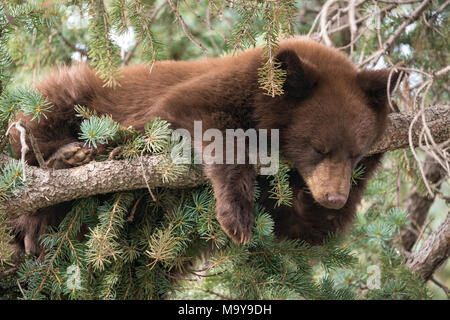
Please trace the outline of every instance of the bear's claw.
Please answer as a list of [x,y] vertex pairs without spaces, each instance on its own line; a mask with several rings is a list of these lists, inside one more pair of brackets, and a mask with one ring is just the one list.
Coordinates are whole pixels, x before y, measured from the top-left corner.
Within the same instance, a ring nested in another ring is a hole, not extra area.
[[245,244],[249,242],[251,237],[251,229],[253,225],[253,215],[243,215],[222,213],[218,215],[218,219],[221,226],[224,231],[233,242],[238,243]]
[[96,150],[92,148],[86,148],[82,142],[74,142],[63,146],[59,149],[51,156],[47,162],[47,166],[56,169],[60,169],[74,167],[83,165],[95,159]]

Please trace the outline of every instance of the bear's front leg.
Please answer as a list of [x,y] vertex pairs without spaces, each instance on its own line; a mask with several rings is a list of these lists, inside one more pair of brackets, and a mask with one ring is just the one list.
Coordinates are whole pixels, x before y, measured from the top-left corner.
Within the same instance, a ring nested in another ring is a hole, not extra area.
[[254,218],[253,219],[254,196],[254,184],[256,177],[256,172],[253,165],[237,164],[238,165],[226,164],[213,164],[209,165],[205,165],[205,173],[212,183],[216,200],[216,210],[217,218],[222,228],[229,237],[236,243],[247,243],[250,239]]

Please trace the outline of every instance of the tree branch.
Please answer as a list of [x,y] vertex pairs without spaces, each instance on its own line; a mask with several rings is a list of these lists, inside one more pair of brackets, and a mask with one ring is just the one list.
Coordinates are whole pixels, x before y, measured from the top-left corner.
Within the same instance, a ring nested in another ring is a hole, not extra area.
[[[109,160],[101,162],[93,162],[76,168],[56,170],[50,169],[45,170],[32,166],[28,179],[32,182],[23,190],[16,190],[10,199],[3,204],[8,213],[13,216],[19,214],[34,212],[39,209],[67,201],[99,194],[146,188],[146,184],[142,173],[141,158],[132,160]],[[175,188],[195,186],[207,182],[203,175],[201,169],[193,166],[174,180],[169,182],[164,181],[162,175],[157,171],[164,158],[164,156],[144,156],[142,160],[145,173],[151,187],[162,187]],[[0,163],[4,163],[10,159],[6,154],[0,154]]]
[[[15,190],[13,194],[3,205],[11,216],[33,212],[39,209],[63,202],[98,194],[146,188],[146,184],[143,173],[140,159],[133,160],[110,160],[102,162],[93,162],[76,168],[56,170],[47,170],[35,167],[30,168],[30,181],[25,190]],[[203,184],[207,181],[200,168],[192,166],[189,170],[170,182],[165,182],[158,171],[158,167],[163,160],[163,156],[144,156],[142,159],[146,177],[150,187],[164,187],[173,188],[190,187]],[[410,123],[414,117],[413,113],[390,114],[390,122],[384,135],[368,154],[373,154],[408,147],[408,131]],[[430,129],[437,144],[450,139],[450,105],[439,105],[431,107],[426,110],[426,117]],[[418,121],[413,131],[413,137],[414,145],[418,144],[417,138],[423,125]],[[11,159],[4,154],[0,154],[0,166]]]
[[407,259],[406,264],[416,273],[422,276],[426,280],[430,279],[436,269],[440,267],[447,260],[450,255],[450,213],[448,213],[445,220],[427,239],[420,248],[412,253]]
[[392,46],[399,37],[403,34],[406,27],[415,21],[419,19],[422,14],[427,8],[431,4],[432,0],[425,0],[415,9],[395,31],[383,44],[379,50],[374,53],[360,64],[361,67],[372,61],[376,63],[381,56],[384,52],[390,50]]
[[[368,153],[372,154],[401,149],[408,147],[408,129],[410,124],[415,117],[415,113],[411,112],[407,112],[403,113],[394,113],[389,115],[390,122],[383,136]],[[450,138],[450,105],[438,105],[424,109],[424,113],[427,124],[432,133],[436,143],[440,143],[444,142]],[[414,146],[418,146],[418,140],[422,130],[423,126],[418,120],[412,130],[412,139]]]
[[[413,186],[413,190],[405,201],[405,206],[407,209],[409,220],[412,223],[401,229],[401,239],[403,247],[406,251],[411,251],[419,236],[423,231],[422,229],[430,208],[435,201],[435,197],[427,195],[423,195]],[[425,161],[425,177],[438,188],[440,187],[445,177],[445,173],[441,166],[432,159],[432,157],[428,156]]]

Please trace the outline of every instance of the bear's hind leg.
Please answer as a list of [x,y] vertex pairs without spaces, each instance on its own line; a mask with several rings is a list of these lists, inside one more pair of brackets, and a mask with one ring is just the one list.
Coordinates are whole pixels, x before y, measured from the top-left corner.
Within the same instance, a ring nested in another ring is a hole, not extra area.
[[12,244],[15,250],[16,260],[20,260],[20,255],[24,253],[39,256],[43,253],[43,249],[40,244],[40,239],[41,235],[47,233],[49,225],[56,228],[70,210],[70,202],[65,202],[49,207],[40,209],[33,213],[29,214],[25,214],[9,221],[8,224],[10,226],[15,237]]
[[85,147],[82,142],[72,142],[61,147],[52,155],[49,158],[46,163],[48,167],[56,169],[61,169],[79,166],[87,163],[93,160],[97,154],[97,150],[93,148]]
[[[23,215],[8,222],[11,227],[15,236],[13,245],[16,250],[16,256],[20,256],[22,253],[31,254],[37,256],[41,256],[43,251],[39,241],[42,234],[48,233],[48,226],[57,227],[70,209],[70,202],[66,202],[50,207],[41,209],[31,214]],[[46,163],[49,168],[57,169],[61,169],[79,166],[92,161],[97,153],[96,149],[85,147],[83,142],[70,142],[62,146],[47,159]]]

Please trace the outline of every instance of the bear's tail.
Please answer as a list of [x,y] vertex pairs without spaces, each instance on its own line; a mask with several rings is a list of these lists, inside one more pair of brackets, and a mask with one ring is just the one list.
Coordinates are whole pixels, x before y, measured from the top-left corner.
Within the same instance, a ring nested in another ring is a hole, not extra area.
[[102,81],[93,70],[83,63],[79,63],[71,66],[63,66],[56,69],[36,85],[35,88],[47,98],[54,106],[51,113],[68,113],[73,114],[74,105],[78,105],[87,106],[94,97],[103,91]]
[[[41,152],[45,160],[49,158],[52,154],[62,146],[78,140],[79,127],[82,120],[80,117],[76,117],[74,107],[75,105],[90,106],[92,100],[103,92],[102,80],[98,77],[94,71],[84,64],[80,63],[72,66],[65,66],[57,68],[34,86],[52,105],[51,109],[38,119],[33,119],[33,115],[26,115],[19,113],[15,120],[22,119],[35,137]],[[14,129],[11,132],[11,145],[16,157],[20,157],[21,151],[21,146],[19,132]],[[27,163],[34,166],[37,162],[34,152],[30,151],[26,154]],[[27,138],[27,144],[30,146],[28,136]]]

